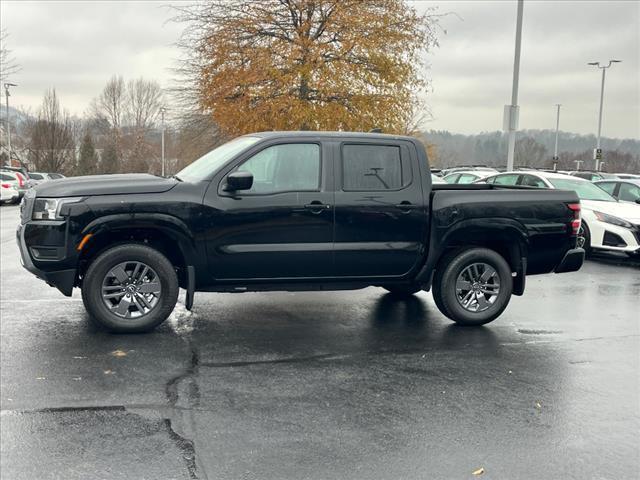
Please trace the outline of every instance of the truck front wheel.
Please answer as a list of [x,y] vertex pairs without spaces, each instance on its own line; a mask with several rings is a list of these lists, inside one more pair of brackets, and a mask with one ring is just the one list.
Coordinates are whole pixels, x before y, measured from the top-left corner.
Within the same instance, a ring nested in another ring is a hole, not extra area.
[[492,321],[502,313],[510,301],[513,285],[511,269],[503,257],[495,251],[484,248],[470,248],[463,250],[457,250],[447,255],[440,261],[434,277],[433,290],[434,301],[442,313],[460,325],[471,326],[483,325]]
[[177,301],[179,287],[176,273],[172,265],[166,257],[158,251],[145,245],[137,244],[126,244],[111,248],[103,252],[91,263],[84,276],[82,284],[82,297],[85,307],[92,319],[108,330],[121,333],[140,332],[151,330],[164,321],[172,311]]

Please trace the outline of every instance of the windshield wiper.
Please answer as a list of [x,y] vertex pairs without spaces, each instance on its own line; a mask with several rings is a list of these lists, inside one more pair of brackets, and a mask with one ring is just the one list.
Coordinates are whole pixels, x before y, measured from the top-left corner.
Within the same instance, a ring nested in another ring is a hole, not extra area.
[[170,178],[178,180],[179,182],[183,182],[183,180],[179,177],[177,175],[173,175],[168,178]]

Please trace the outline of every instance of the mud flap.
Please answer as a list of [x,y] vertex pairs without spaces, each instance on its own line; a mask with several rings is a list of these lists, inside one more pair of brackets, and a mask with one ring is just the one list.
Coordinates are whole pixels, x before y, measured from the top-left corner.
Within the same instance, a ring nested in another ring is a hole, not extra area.
[[190,311],[193,305],[195,292],[195,270],[194,266],[187,266],[187,285],[185,303],[185,308]]

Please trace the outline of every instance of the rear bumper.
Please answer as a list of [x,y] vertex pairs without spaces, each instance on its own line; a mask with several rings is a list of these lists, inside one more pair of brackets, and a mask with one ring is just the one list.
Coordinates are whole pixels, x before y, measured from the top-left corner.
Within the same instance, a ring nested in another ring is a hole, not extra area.
[[16,239],[20,253],[20,260],[23,267],[30,272],[51,286],[55,287],[66,296],[71,296],[75,281],[76,269],[68,269],[49,271],[43,271],[35,266],[26,245],[24,237],[24,230],[25,224],[18,225],[16,233]]
[[576,271],[580,269],[584,261],[585,253],[584,249],[580,248],[576,248],[568,251],[565,255],[562,260],[554,270],[555,273],[561,273],[572,272]]

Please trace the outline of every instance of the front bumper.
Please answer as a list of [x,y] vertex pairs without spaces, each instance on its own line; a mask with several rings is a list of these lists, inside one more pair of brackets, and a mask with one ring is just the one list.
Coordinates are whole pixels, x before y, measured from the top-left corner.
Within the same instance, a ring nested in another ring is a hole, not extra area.
[[572,272],[576,271],[580,269],[584,261],[585,253],[584,249],[580,248],[576,248],[568,251],[567,252],[558,266],[554,270],[555,273],[561,273]]
[[66,296],[71,296],[75,281],[76,273],[76,269],[63,269],[59,270],[55,269],[55,262],[50,262],[54,269],[50,271],[45,271],[39,268],[35,265],[25,241],[25,223],[18,226],[16,233],[16,238],[20,253],[20,260],[24,268],[51,286],[55,287]]

